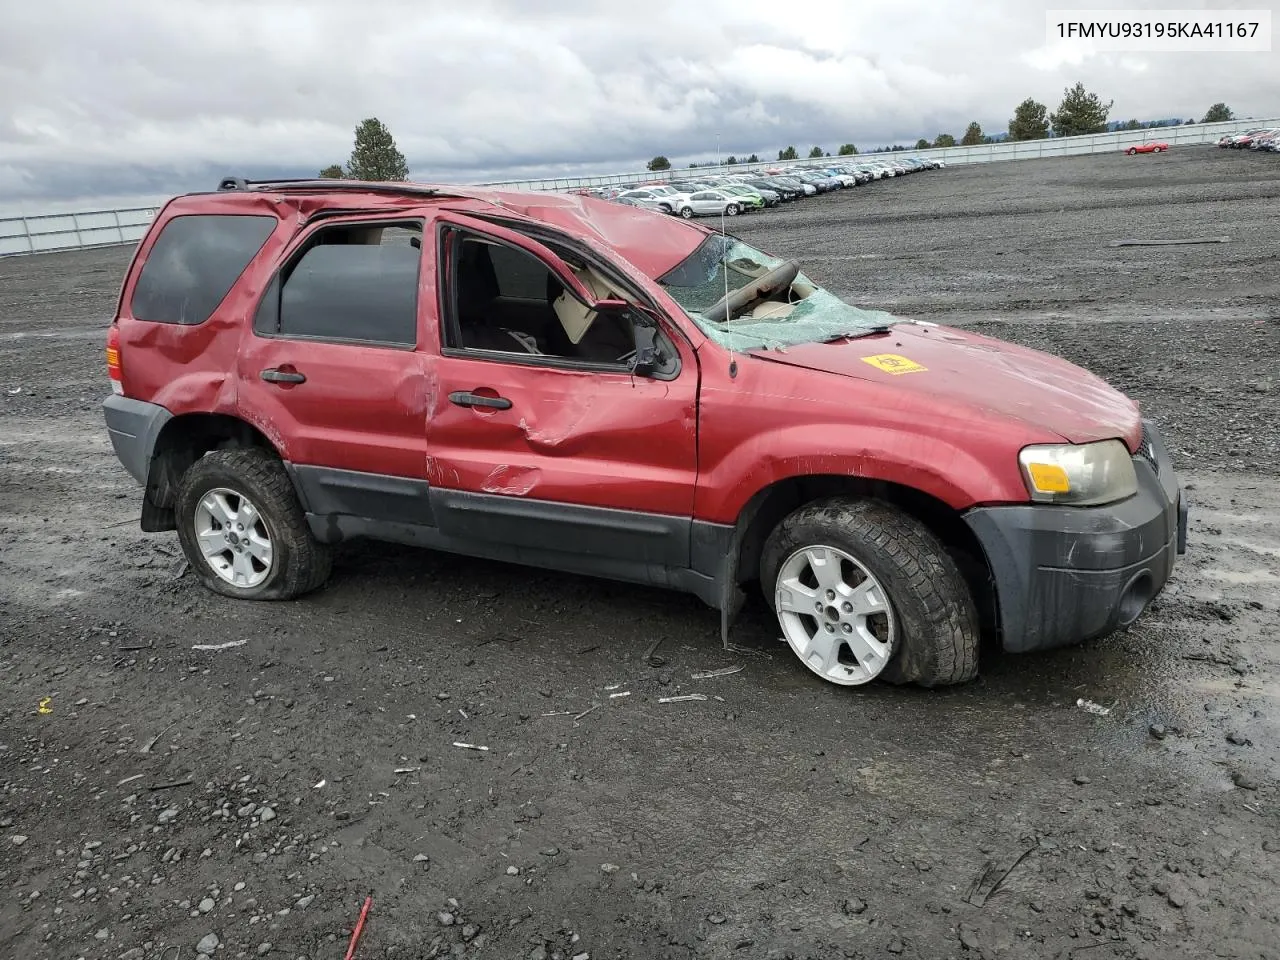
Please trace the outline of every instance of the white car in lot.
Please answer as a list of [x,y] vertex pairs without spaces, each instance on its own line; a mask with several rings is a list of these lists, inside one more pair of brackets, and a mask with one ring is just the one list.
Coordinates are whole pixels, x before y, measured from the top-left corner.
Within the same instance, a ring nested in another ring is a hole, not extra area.
[[725,215],[734,217],[742,211],[742,198],[718,189],[708,189],[693,193],[679,205],[676,212],[683,218],[689,219],[695,216]]
[[620,195],[636,202],[639,206],[649,209],[657,210],[664,213],[674,213],[678,210],[681,203],[687,201],[688,195],[667,186],[652,186],[629,190]]

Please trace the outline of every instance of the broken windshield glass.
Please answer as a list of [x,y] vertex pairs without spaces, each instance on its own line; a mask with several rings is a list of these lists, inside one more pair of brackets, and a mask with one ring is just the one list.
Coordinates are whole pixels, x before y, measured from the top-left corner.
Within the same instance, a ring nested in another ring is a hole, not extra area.
[[733,237],[713,233],[687,258],[657,281],[709,338],[732,350],[781,348],[802,343],[821,342],[880,331],[904,320],[887,312],[854,307],[814,283],[803,273],[798,274],[788,289],[771,292],[767,299],[745,305],[726,321],[712,321],[704,313],[727,295],[752,283],[786,262],[762,252]]

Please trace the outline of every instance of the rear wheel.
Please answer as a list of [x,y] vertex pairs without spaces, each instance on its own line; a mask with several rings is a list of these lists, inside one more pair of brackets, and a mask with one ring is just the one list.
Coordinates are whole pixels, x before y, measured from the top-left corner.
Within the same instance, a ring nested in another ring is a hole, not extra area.
[[726,215],[731,216],[735,216],[739,213],[739,208],[737,204],[730,203],[726,208]]
[[694,213],[693,209],[689,206],[685,206],[680,209],[680,216],[685,219],[690,219],[693,217]]
[[962,683],[976,676],[980,630],[977,610],[965,579],[941,542],[919,521],[880,501],[834,498],[805,505],[786,517],[768,537],[761,559],[761,582],[774,607],[785,640],[808,669],[837,685],[859,685],[880,678],[896,683],[915,683],[928,687]]
[[203,584],[214,592],[241,599],[289,600],[319,587],[327,578],[331,568],[331,551],[313,538],[284,466],[271,452],[257,449],[215,450],[195,462],[182,478],[176,498],[177,530],[185,555]]

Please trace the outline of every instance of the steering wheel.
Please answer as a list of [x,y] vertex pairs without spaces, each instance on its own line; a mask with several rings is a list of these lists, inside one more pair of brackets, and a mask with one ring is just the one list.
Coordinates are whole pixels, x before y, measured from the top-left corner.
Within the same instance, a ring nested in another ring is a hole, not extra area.
[[748,284],[726,295],[702,312],[707,319],[715,323],[728,322],[736,312],[767,297],[778,290],[785,289],[794,281],[801,268],[797,260],[789,260]]

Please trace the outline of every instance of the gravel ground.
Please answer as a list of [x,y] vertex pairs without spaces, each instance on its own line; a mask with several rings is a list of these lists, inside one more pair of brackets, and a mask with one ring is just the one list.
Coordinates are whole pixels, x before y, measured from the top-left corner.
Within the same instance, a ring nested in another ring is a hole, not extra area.
[[[114,459],[98,411],[107,386],[100,349],[129,251],[107,250],[0,260],[0,958],[340,958],[365,895],[374,903],[357,958],[790,957],[1165,958],[1280,957],[1280,659],[1274,642],[1280,625],[1280,271],[1280,165],[1274,157],[1193,147],[1150,157],[1106,156],[950,169],[883,182],[734,221],[741,236],[801,260],[815,277],[860,303],[972,328],[1068,356],[1133,394],[1163,426],[1192,497],[1191,548],[1158,604],[1129,631],[1082,648],[1020,657],[985,652],[981,680],[956,690],[838,689],[813,678],[779,643],[760,602],[747,611],[736,639],[759,649],[734,676],[694,681],[692,672],[726,665],[714,612],[680,595],[367,543],[343,550],[329,587],[295,604],[246,604],[212,597],[182,573],[176,538],[137,531],[139,492]],[[1223,236],[1228,244],[1112,248],[1118,238]],[[658,697],[704,692],[706,701],[661,704]],[[1076,706],[1082,697],[1111,708],[1098,716]],[[654,640],[665,665],[642,660]]]

